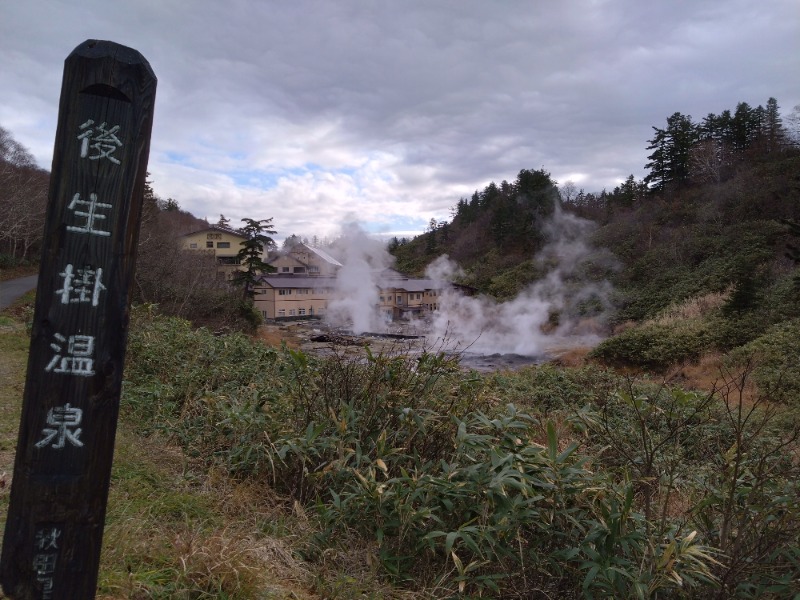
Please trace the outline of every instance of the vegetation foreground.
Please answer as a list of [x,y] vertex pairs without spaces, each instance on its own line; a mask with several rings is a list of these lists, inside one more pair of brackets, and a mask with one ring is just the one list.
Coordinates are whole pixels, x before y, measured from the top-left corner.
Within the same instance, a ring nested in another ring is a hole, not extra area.
[[[160,316],[149,306],[134,311],[100,580],[101,598],[434,598],[461,597],[552,598],[794,598],[800,577],[800,484],[797,459],[798,417],[784,390],[798,382],[788,369],[780,378],[769,368],[769,352],[741,354],[725,362],[713,390],[695,391],[624,377],[596,366],[567,369],[549,365],[487,375],[462,372],[454,358],[432,348],[419,355],[364,352],[358,360],[337,354],[321,359],[285,347],[273,348],[241,334],[216,336],[179,319]],[[3,361],[0,460],[0,515],[5,516],[22,389],[28,335],[18,317],[5,313],[0,345]],[[797,330],[773,335],[766,347],[798,340]]]

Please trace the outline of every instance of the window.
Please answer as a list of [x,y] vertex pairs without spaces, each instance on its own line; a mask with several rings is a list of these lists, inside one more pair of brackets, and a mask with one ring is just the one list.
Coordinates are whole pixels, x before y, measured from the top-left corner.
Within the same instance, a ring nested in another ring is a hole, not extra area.
[[304,273],[306,272],[306,268],[304,267],[294,267],[293,269],[293,273],[297,274],[298,273]]
[[298,315],[302,315],[301,316],[306,314],[306,310],[305,308],[302,308],[298,309]]
[[213,248],[214,246],[213,242],[211,241],[207,241],[206,244],[206,248]]
[[295,316],[295,309],[289,309],[289,316]]
[[268,318],[267,313],[266,311],[261,311],[262,315],[265,320]]
[[419,300],[421,299],[421,294],[419,293],[416,294],[416,299]]
[[286,310],[284,309],[279,309],[278,312],[278,316],[281,317],[286,316]]
[[217,248],[230,248],[230,242],[217,242]]
[[280,296],[291,295],[291,289],[279,289],[279,292],[278,292]]
[[193,249],[197,249],[198,246],[197,243],[190,243],[190,248]]
[[211,233],[207,234],[207,239],[210,240],[217,239],[221,239],[221,234],[219,233]]
[[309,273],[319,273],[319,268],[320,267],[311,265],[308,268]]
[[402,298],[401,296],[397,296],[397,304],[402,304]]
[[285,267],[281,267],[281,272],[287,273],[290,272],[290,268],[287,266]]
[[384,296],[380,296],[380,302],[383,303],[384,301]]

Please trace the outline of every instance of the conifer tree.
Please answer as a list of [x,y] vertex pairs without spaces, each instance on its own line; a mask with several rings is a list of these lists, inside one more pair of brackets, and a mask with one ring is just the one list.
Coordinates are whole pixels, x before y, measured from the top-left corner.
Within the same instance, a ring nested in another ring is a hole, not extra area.
[[247,239],[240,243],[241,247],[237,255],[243,270],[237,271],[234,282],[243,287],[243,299],[251,298],[254,294],[253,290],[258,278],[262,273],[274,271],[274,268],[263,260],[265,248],[270,249],[275,248],[275,242],[269,235],[277,233],[272,228],[272,218],[258,220],[245,218],[241,220],[246,224],[239,230]]
[[649,142],[648,150],[655,150],[648,158],[649,162],[644,166],[651,171],[644,180],[652,189],[661,191],[667,188],[684,183],[690,175],[690,150],[699,137],[699,128],[694,125],[690,116],[676,112],[667,119],[667,126],[664,130],[653,126],[656,135]]

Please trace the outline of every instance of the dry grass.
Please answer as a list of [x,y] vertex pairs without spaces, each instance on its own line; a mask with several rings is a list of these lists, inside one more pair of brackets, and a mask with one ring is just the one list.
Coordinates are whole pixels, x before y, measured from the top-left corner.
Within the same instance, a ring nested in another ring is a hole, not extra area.
[[[262,485],[238,483],[217,472],[206,473],[188,463],[181,450],[156,437],[141,438],[123,421],[118,429],[99,580],[98,599],[130,600],[186,598],[235,598],[313,599],[319,597],[309,590],[313,579],[304,564],[296,558],[297,548],[312,527],[293,513],[290,504]],[[12,310],[3,311],[6,321],[0,329],[0,529],[4,527],[24,385],[29,335]]]
[[557,366],[575,368],[581,367],[587,365],[587,356],[591,350],[591,347],[583,346],[578,347],[548,350],[554,358],[550,361]]
[[741,393],[741,399],[745,406],[750,406],[759,398],[760,392],[752,377],[748,378],[743,389],[739,390],[731,379],[731,375],[725,367],[725,355],[714,350],[703,355],[696,362],[679,366],[666,375],[665,381],[671,385],[675,385],[688,389],[710,392],[714,389],[720,399],[738,397]]
[[275,347],[280,347],[284,342],[289,348],[298,349],[301,343],[301,338],[297,335],[296,330],[286,326],[271,324],[264,324],[259,327],[255,337],[269,345]]
[[721,376],[724,357],[721,353],[715,351],[703,354],[697,361],[677,366],[666,375],[666,381],[671,384],[678,385],[687,389],[708,391],[716,388]]
[[[239,484],[215,469],[206,474],[191,468],[180,451],[156,439],[144,440],[124,429],[118,439],[103,551],[99,599],[140,598],[316,598],[307,589],[311,577],[303,564],[296,559],[293,546],[302,536],[301,526],[286,508],[287,502],[270,491],[253,483]],[[269,533],[270,523],[286,523],[280,536]]]
[[694,320],[703,318],[720,309],[730,297],[733,289],[729,289],[722,292],[716,292],[690,298],[682,302],[672,305],[666,309],[654,319],[647,322],[649,324],[655,324],[665,326],[677,325],[688,320]]

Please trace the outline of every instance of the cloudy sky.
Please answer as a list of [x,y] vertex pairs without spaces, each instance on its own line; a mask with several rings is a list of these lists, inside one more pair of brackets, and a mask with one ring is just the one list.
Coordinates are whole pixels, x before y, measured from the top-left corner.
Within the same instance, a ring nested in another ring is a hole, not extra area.
[[85,39],[106,39],[135,48],[149,61],[159,80],[149,167],[156,194],[176,199],[183,208],[215,222],[223,212],[236,225],[242,217],[272,218],[279,235],[335,236],[342,223],[355,222],[371,233],[410,235],[423,231],[431,218],[448,219],[456,201],[493,181],[513,180],[521,169],[546,168],[560,184],[570,180],[587,191],[610,189],[630,174],[642,178],[651,131],[676,110],[699,119],[746,102],[755,106],[775,96],[785,117],[800,103],[800,3],[794,0],[389,0],[0,0],[0,124],[33,153],[42,167],[50,169],[64,58]]

